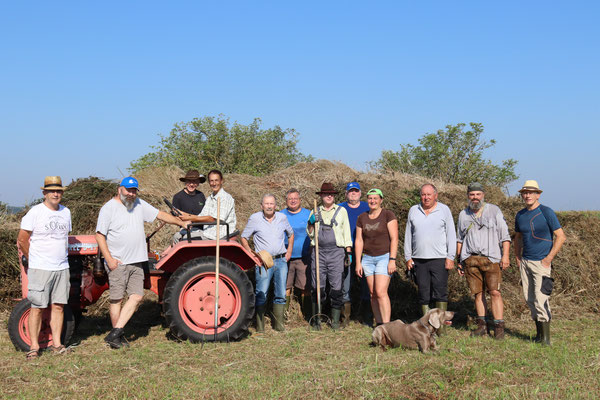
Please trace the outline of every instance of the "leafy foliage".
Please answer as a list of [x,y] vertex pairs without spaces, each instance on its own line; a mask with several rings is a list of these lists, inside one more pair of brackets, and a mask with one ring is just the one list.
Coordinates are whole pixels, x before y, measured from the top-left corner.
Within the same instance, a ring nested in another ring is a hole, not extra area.
[[384,150],[378,160],[370,163],[371,167],[381,171],[398,171],[406,173],[416,174],[458,184],[466,184],[477,181],[483,184],[489,184],[503,187],[518,178],[514,170],[517,161],[513,159],[504,160],[501,165],[496,165],[483,157],[483,152],[496,144],[495,140],[486,141],[481,138],[484,128],[482,124],[470,122],[470,130],[464,131],[466,124],[447,125],[445,130],[439,130],[435,133],[429,133],[420,138],[418,147],[410,144],[401,145],[401,151]]
[[135,172],[150,166],[160,166],[175,165],[184,170],[193,168],[205,173],[214,168],[218,168],[225,173],[243,173],[253,175],[263,175],[305,161],[312,161],[312,157],[303,155],[297,148],[298,135],[294,129],[283,129],[278,126],[268,129],[261,129],[261,120],[257,117],[250,125],[243,125],[236,122],[231,124],[226,116],[221,115],[215,117],[196,118],[187,123],[176,124],[168,136],[161,136],[160,145],[151,147],[156,151],[147,154],[132,162],[130,169]]

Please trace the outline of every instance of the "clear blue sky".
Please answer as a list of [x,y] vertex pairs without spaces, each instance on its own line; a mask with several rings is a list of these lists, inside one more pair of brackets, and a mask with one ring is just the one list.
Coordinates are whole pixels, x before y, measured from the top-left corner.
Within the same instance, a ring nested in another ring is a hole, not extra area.
[[513,194],[525,179],[537,179],[544,190],[542,202],[556,209],[600,209],[598,200],[600,81],[600,7],[597,2],[503,1],[353,2],[349,1],[289,2],[159,2],[147,1],[59,2],[4,2],[0,8],[0,91],[0,175],[0,201],[19,206],[39,197],[44,175],[61,175],[66,184],[79,177],[120,178],[133,160],[146,153],[175,123],[221,113],[245,125],[259,116],[266,127],[295,128],[300,134],[300,150],[316,157],[342,161],[361,170],[384,149],[398,150],[400,143],[416,143],[419,136],[458,122],[483,122],[486,138],[499,142],[487,156],[497,162],[507,158],[519,159],[517,170],[521,178],[510,187]]

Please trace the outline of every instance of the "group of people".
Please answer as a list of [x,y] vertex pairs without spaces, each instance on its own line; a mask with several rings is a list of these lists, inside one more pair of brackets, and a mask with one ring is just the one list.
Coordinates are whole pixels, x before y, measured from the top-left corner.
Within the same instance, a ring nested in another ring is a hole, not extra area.
[[[342,328],[349,323],[351,311],[351,282],[357,282],[364,316],[368,308],[377,325],[390,322],[391,306],[388,290],[391,277],[397,268],[398,234],[398,219],[392,211],[383,207],[384,193],[378,188],[370,189],[364,202],[359,182],[348,182],[345,192],[346,201],[336,205],[335,196],[338,192],[331,183],[325,182],[317,193],[322,202],[314,211],[301,207],[301,192],[293,188],[287,191],[284,210],[277,211],[276,197],[269,193],[262,197],[260,211],[251,215],[241,235],[241,244],[255,259],[256,329],[263,332],[269,287],[272,281],[274,287],[272,320],[274,329],[282,332],[291,296],[298,289],[303,312],[315,330],[321,329],[321,305],[329,300],[332,329]],[[485,192],[482,185],[473,182],[467,189],[468,206],[459,213],[456,229],[450,208],[438,201],[437,187],[430,183],[420,188],[420,203],[410,208],[405,229],[404,256],[408,270],[414,272],[418,289],[418,301],[424,315],[432,305],[446,311],[448,300],[448,275],[458,255],[458,272],[465,276],[474,299],[477,316],[477,328],[471,335],[485,335],[493,325],[495,339],[504,337],[503,303],[500,291],[502,271],[509,267],[510,238],[507,225],[499,207],[485,202]],[[132,176],[122,179],[116,195],[100,209],[96,230],[96,239],[104,260],[110,287],[109,311],[112,328],[104,340],[112,349],[128,346],[123,329],[142,300],[144,275],[142,265],[148,258],[143,225],[156,219],[183,228],[173,237],[174,243],[182,239],[190,223],[211,223],[216,221],[218,208],[220,218],[234,233],[236,226],[235,201],[223,188],[223,174],[215,169],[207,174],[211,192],[207,198],[197,187],[207,179],[196,170],[190,170],[180,179],[186,186],[173,197],[173,205],[179,212],[178,217],[159,210],[138,197],[139,182]],[[27,359],[39,357],[39,336],[43,309],[51,308],[52,351],[62,353],[67,350],[60,341],[64,308],[69,296],[68,234],[72,228],[70,210],[60,204],[65,189],[59,176],[47,176],[42,187],[43,202],[31,208],[23,218],[18,236],[19,247],[28,261],[28,298],[31,303],[29,326],[31,344]],[[554,212],[539,202],[541,191],[537,182],[530,179],[519,191],[526,207],[516,215],[514,246],[515,256],[520,269],[524,295],[537,329],[536,340],[550,345],[550,313],[549,296],[552,289],[551,264],[566,238]],[[190,235],[203,239],[225,238],[227,230],[222,225],[219,232],[214,224],[199,226],[195,224]],[[493,323],[487,323],[485,290],[490,294]],[[254,250],[249,246],[253,238]]]

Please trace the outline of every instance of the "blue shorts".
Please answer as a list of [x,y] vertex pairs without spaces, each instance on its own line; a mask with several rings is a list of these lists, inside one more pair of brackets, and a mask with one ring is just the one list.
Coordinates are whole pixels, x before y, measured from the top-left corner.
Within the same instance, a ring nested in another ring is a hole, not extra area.
[[361,262],[363,269],[364,276],[380,275],[391,276],[388,272],[389,257],[389,253],[378,256],[370,256],[366,254],[363,254]]

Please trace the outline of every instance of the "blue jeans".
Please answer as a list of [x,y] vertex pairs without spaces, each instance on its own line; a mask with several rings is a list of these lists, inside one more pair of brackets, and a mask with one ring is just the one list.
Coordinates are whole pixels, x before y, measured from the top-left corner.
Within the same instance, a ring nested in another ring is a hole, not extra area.
[[260,306],[265,304],[267,299],[267,295],[272,278],[274,282],[274,304],[285,304],[286,300],[285,298],[288,269],[286,258],[282,257],[274,260],[274,266],[267,270],[262,266],[257,266],[255,272],[256,287],[255,292],[255,305]]

